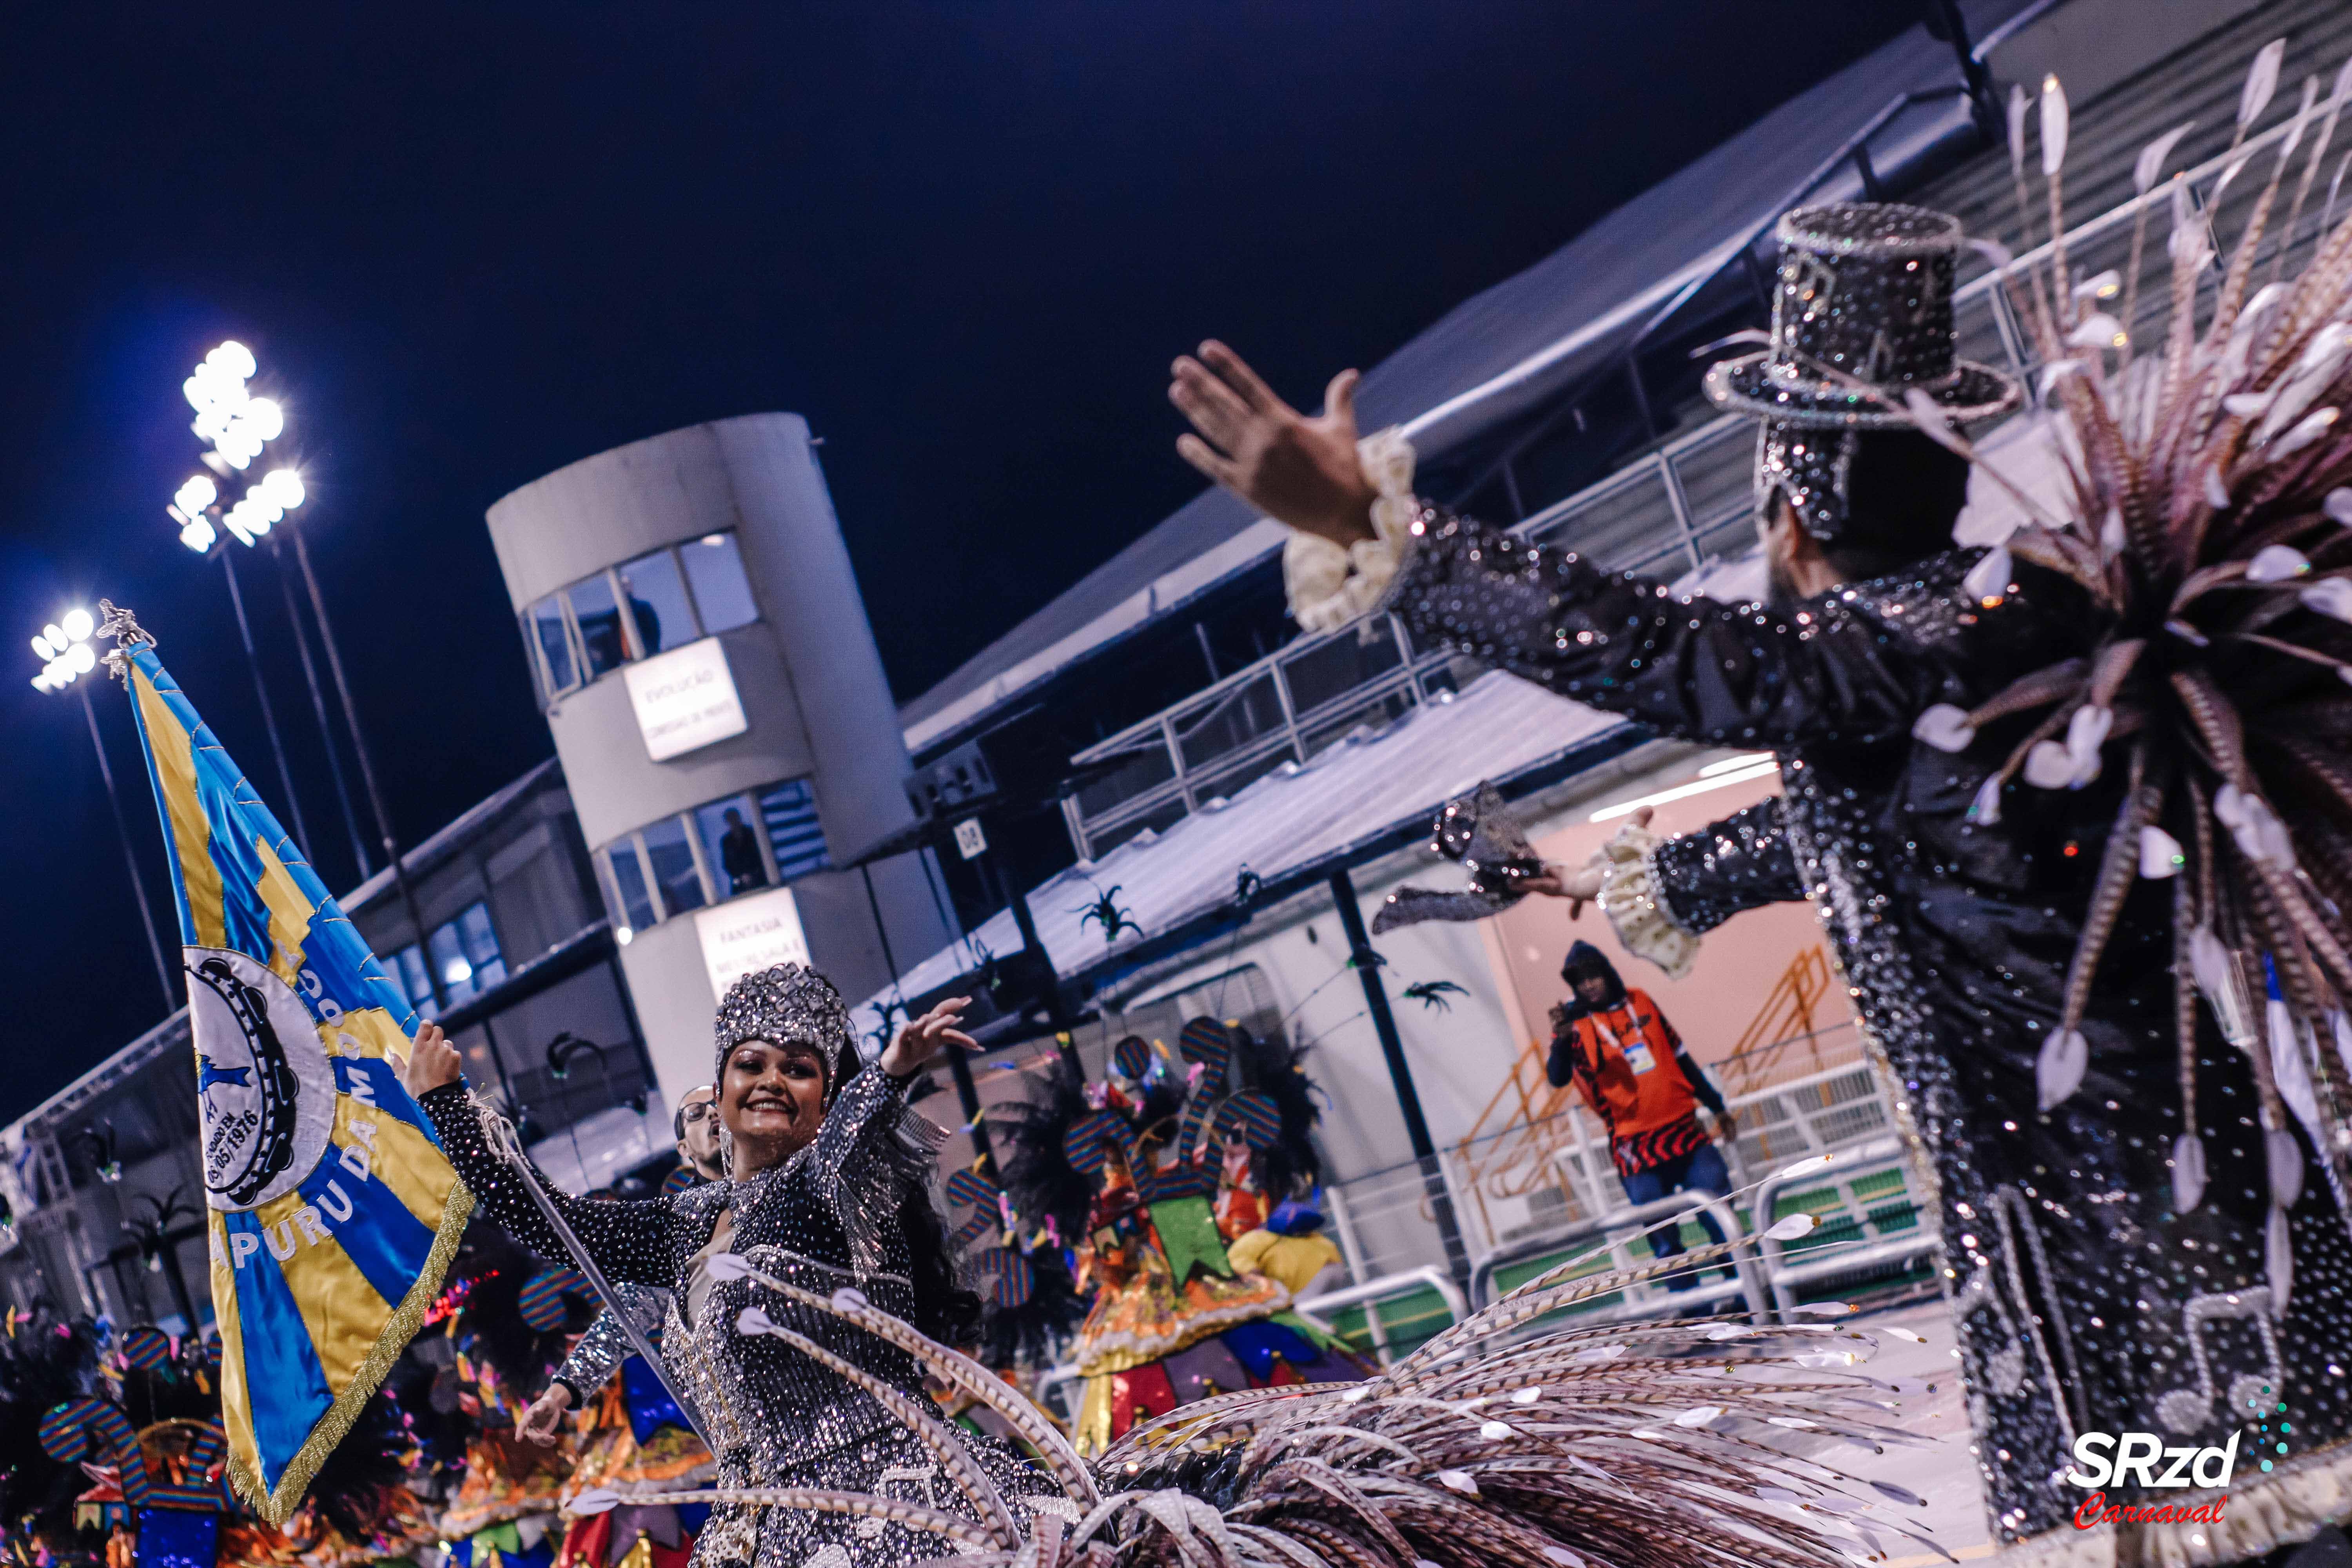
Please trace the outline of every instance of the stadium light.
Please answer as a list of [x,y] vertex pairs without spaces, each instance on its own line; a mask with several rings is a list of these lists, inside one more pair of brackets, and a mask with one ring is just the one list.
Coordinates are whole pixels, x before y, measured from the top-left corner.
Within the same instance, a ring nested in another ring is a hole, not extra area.
[[45,662],[42,671],[31,679],[35,689],[46,691],[61,691],[95,668],[97,655],[89,639],[95,630],[94,619],[86,609],[76,605],[45,626],[30,642],[34,651]]
[[[44,626],[42,633],[31,639],[34,651],[44,659],[44,668],[30,682],[37,689],[51,693],[63,691],[94,670],[99,658],[90,639],[98,628],[88,608],[75,605]],[[84,711],[147,937],[155,971],[167,1010],[179,1006],[171,984],[174,967],[167,964],[129,832],[87,687],[80,691]]]

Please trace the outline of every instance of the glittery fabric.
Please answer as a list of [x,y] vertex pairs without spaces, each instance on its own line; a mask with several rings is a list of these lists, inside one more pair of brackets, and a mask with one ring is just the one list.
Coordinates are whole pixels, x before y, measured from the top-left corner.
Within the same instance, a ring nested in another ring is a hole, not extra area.
[[[847,1007],[831,982],[805,965],[789,963],[743,975],[730,985],[715,1016],[716,1058],[714,1082],[724,1082],[727,1054],[747,1039],[762,1039],[777,1045],[795,1041],[817,1047],[829,1070],[841,1047],[854,1039]],[[828,1081],[828,1093],[840,1087]]]
[[[609,1276],[670,1291],[663,1352],[709,1427],[722,1487],[808,1486],[908,1494],[919,1472],[933,1474],[940,1508],[969,1512],[960,1495],[936,1475],[929,1453],[871,1396],[772,1337],[738,1335],[734,1325],[744,1308],[757,1303],[773,1320],[899,1389],[920,1395],[919,1367],[906,1353],[825,1313],[775,1297],[747,1279],[718,1282],[708,1312],[688,1326],[677,1302],[688,1260],[709,1239],[722,1210],[733,1213],[733,1249],[770,1274],[824,1295],[854,1285],[877,1307],[904,1320],[916,1315],[899,1205],[921,1196],[932,1165],[931,1141],[907,1125],[906,1082],[872,1068],[851,1078],[834,1102],[815,1140],[778,1167],[646,1202],[586,1202],[548,1187],[563,1216]],[[940,1555],[939,1542],[887,1531],[863,1536],[847,1518],[719,1504],[696,1543],[695,1567],[798,1568],[829,1545],[846,1554],[826,1562],[893,1567]],[[565,1254],[513,1173],[489,1149],[476,1106],[458,1085],[430,1091],[423,1100],[453,1164],[490,1213],[528,1246],[551,1258]],[[1026,1518],[1026,1498],[1055,1491],[1000,1443],[975,1437],[968,1444],[1018,1517]]]
[[2062,1479],[2077,1432],[2154,1433],[2168,1444],[2220,1445],[2242,1433],[2231,1509],[2250,1507],[2288,1470],[2342,1459],[2352,1424],[2352,1244],[2343,1198],[2306,1146],[2302,1197],[2290,1215],[2294,1288],[2284,1311],[2273,1311],[2263,1264],[2268,1186],[2251,1066],[2207,1025],[2197,1088],[2210,1181],[2198,1209],[2173,1212],[2168,1152],[2179,1131],[2168,884],[2142,881],[2127,902],[2082,1025],[2093,1050],[2084,1089],[2049,1114],[2037,1110],[2035,1056],[2053,1023],[2123,783],[2120,768],[2080,792],[2009,788],[1996,826],[1971,821],[1969,805],[2032,721],[1996,721],[1968,751],[1949,755],[1911,739],[1913,717],[1937,701],[1972,709],[2020,675],[2086,648],[2099,630],[2071,583],[2021,563],[2014,594],[1989,607],[1959,587],[1979,551],[1935,556],[1906,576],[1838,588],[1789,614],[1696,599],[1430,510],[1387,604],[1412,629],[1579,700],[1692,741],[1778,752],[1785,792],[1776,820],[1748,812],[1653,856],[1663,900],[1694,929],[1801,891],[1815,904],[1898,1104],[1932,1166],[1975,1454],[1998,1536],[2072,1538],[2067,1516],[2085,1495]]
[[1834,540],[1844,531],[1848,514],[1849,476],[1859,437],[1853,430],[1829,430],[1769,419],[1759,422],[1752,493],[1766,497],[1777,490],[1784,496],[1811,535],[1821,540]]
[[1692,936],[1705,933],[1738,910],[1768,903],[1802,899],[1806,892],[1789,849],[1781,798],[1774,797],[1750,805],[1704,830],[1662,842],[1650,854],[1654,892],[1662,916]]
[[[574,1408],[582,1407],[589,1397],[598,1391],[635,1350],[623,1328],[609,1308],[600,1311],[587,1331],[576,1342],[550,1381],[562,1384],[572,1390]],[[615,1282],[614,1290],[636,1328],[657,1342],[667,1311],[668,1291],[625,1282]]]
[[1962,233],[1958,219],[1931,210],[1890,204],[1850,203],[1796,209],[1782,218],[1777,233],[1781,247],[1769,350],[1715,364],[1706,376],[1706,390],[1714,402],[1772,420],[1821,426],[1911,428],[1903,395],[1914,389],[1924,392],[1960,421],[1982,418],[2015,405],[2022,393],[2015,379],[1988,366],[1957,359],[1953,309],[1954,265]]

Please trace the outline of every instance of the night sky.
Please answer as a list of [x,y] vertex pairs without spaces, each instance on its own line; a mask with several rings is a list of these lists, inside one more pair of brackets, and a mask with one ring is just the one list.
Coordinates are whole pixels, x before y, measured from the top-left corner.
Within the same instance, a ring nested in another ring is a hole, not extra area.
[[[1477,0],[1477,4],[861,4],[16,8],[0,55],[5,227],[0,596],[21,668],[1,696],[0,859],[11,874],[0,1119],[16,1116],[163,1016],[77,696],[36,693],[29,637],[68,606],[108,596],[136,609],[171,668],[273,805],[285,814],[220,570],[183,549],[163,506],[197,461],[180,381],[222,337],[247,342],[291,422],[272,452],[299,462],[312,498],[302,512],[403,840],[410,843],[550,753],[481,516],[506,491],[582,456],[693,422],[764,409],[797,410],[813,423],[891,682],[909,699],[1192,495],[1163,391],[1170,357],[1213,331],[1307,402],[1338,366],[1369,363],[1782,100],[1913,23],[1900,0]],[[269,560],[240,549],[242,581],[321,872],[341,891],[352,868]],[[88,677],[158,910],[164,867],[121,688]]]

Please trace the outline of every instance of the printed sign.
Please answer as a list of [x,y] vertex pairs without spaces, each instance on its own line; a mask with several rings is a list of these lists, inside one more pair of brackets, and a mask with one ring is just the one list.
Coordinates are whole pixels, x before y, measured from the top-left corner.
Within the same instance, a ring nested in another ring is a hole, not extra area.
[[980,820],[971,819],[956,825],[955,839],[962,858],[969,860],[974,858],[986,850],[989,847]]
[[719,641],[715,636],[627,666],[624,673],[635,713],[650,758],[659,763],[744,732],[749,727]]
[[738,899],[701,911],[696,917],[697,929],[715,1000],[723,997],[733,982],[745,974],[789,962],[808,963],[811,957],[793,897],[789,889],[778,889]]

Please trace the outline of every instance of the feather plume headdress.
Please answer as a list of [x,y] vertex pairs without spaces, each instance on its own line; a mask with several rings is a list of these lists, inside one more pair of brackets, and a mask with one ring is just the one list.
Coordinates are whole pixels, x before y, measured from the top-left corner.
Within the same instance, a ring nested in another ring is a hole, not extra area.
[[[1197,1401],[1139,1425],[1092,1464],[1032,1405],[983,1368],[875,1309],[854,1289],[820,1296],[727,1254],[710,1259],[714,1275],[747,1278],[764,1293],[841,1318],[907,1351],[938,1381],[993,1408],[1041,1458],[1052,1495],[1025,1498],[1025,1526],[955,1432],[910,1400],[750,1305],[738,1315],[739,1332],[777,1337],[867,1386],[930,1451],[970,1513],[862,1493],[775,1488],[632,1495],[638,1506],[724,1500],[882,1520],[940,1537],[940,1558],[983,1568],[1186,1563],[1195,1568],[1829,1568],[1902,1542],[1937,1548],[1900,1513],[1924,1500],[1891,1482],[1848,1483],[1822,1461],[1831,1448],[1926,1442],[1903,1429],[1898,1395],[1920,1391],[1853,1371],[1877,1350],[1874,1334],[1828,1321],[1761,1328],[1699,1323],[1622,1324],[1526,1335],[1542,1319],[1679,1268],[1710,1264],[1730,1249],[1721,1245],[1630,1269],[1570,1278],[1594,1259],[1571,1258],[1366,1382],[1251,1389]],[[573,1512],[608,1510],[623,1499],[593,1490],[572,1500]],[[1813,1225],[1800,1214],[1774,1226],[1784,1240]],[[1835,1316],[1852,1310],[1832,1302],[1809,1310]]]
[[[2187,126],[2160,137],[2139,159],[2129,273],[2075,282],[2068,262],[2062,186],[2069,111],[2056,79],[2043,84],[2040,124],[2049,241],[2042,257],[2016,262],[1990,245],[2011,302],[2042,363],[2040,385],[2057,423],[2064,498],[2053,511],[1983,465],[1941,408],[1915,394],[1906,403],[1916,425],[2026,501],[2032,519],[1973,569],[1966,589],[1991,606],[2009,592],[2014,562],[2024,559],[2078,583],[2096,605],[2105,628],[2088,656],[2029,675],[1972,712],[1940,704],[1917,721],[1919,740],[1958,752],[1997,718],[2040,716],[1975,799],[1974,818],[1997,821],[2007,786],[2078,790],[2109,768],[2127,780],[2065,986],[2063,1014],[2042,1047],[2037,1082],[2044,1109],[2064,1102],[2083,1083],[2089,1051],[2079,1026],[2107,942],[2137,879],[2170,879],[2176,922],[2176,1008],[2184,1129],[2175,1151],[2176,1199],[2184,1211],[2200,1203],[2205,1176],[2193,1075],[2200,999],[2254,1065],[2272,1156],[2269,1278],[2282,1304],[2292,1275],[2285,1219],[2303,1170],[2284,1113],[2296,1112],[2340,1180],[2352,1138],[2352,1037],[2344,1013],[2352,974],[2345,914],[2352,890],[2352,220],[2321,235],[2299,275],[2284,277],[2286,254],[2352,84],[2350,65],[2323,104],[2313,83],[2272,150],[2246,144],[2277,83],[2278,46],[2256,58],[2219,183],[2200,205],[2181,174],[2169,183],[2168,320],[2158,352],[2141,355],[2129,328],[2158,174]],[[2210,226],[2214,197],[2261,159],[2269,174],[2224,259]],[[2301,151],[2305,154],[2283,230],[2270,222]],[[2021,220],[2032,216],[2021,142],[2012,149]],[[2028,115],[2021,96],[2010,119],[2021,139]],[[2121,287],[2121,319],[2098,308]],[[2266,258],[2273,279],[2252,287]]]

